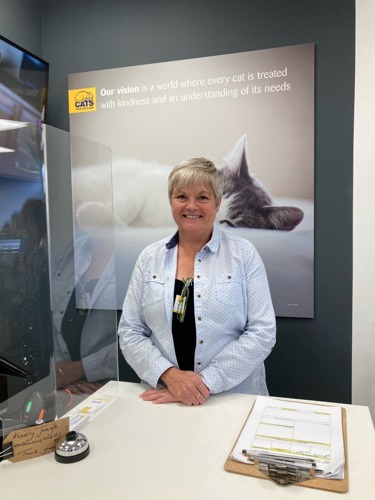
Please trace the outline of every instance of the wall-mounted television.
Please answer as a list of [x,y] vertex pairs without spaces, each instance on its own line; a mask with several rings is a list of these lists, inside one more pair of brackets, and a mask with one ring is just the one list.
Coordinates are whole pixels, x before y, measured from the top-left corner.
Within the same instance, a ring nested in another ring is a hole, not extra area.
[[0,35],[0,357],[26,372],[26,377],[0,373],[0,419],[18,418],[22,402],[36,390],[47,396],[54,389],[53,358],[53,339],[50,302],[48,248],[44,160],[42,133],[42,125],[44,121],[47,97],[49,66],[47,62]]

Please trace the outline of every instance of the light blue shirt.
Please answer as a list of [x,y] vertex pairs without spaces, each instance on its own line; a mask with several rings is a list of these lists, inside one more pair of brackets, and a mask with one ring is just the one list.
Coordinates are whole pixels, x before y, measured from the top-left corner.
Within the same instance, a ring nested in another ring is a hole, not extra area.
[[[264,362],[274,346],[276,335],[275,317],[264,265],[254,246],[247,240],[222,230],[215,224],[211,240],[196,254],[194,266],[194,304],[196,328],[195,372],[199,373],[212,394],[227,391],[267,395]],[[118,331],[121,349],[126,360],[142,380],[154,387],[159,386],[162,373],[172,366],[178,367],[171,330],[177,261],[178,239],[176,235],[172,238],[166,238],[148,246],[141,252],[134,269],[125,299]]]
[[[116,298],[116,283],[114,271],[114,260],[112,256],[98,281],[87,305],[88,313],[81,334],[81,359],[86,377],[89,382],[117,378],[117,367],[118,353],[116,332],[117,314],[115,310]],[[72,294],[80,277],[89,268],[92,258],[88,237],[83,237],[76,240],[59,258],[52,281],[53,317],[55,336],[55,362],[71,360],[68,348],[61,331],[64,315]]]

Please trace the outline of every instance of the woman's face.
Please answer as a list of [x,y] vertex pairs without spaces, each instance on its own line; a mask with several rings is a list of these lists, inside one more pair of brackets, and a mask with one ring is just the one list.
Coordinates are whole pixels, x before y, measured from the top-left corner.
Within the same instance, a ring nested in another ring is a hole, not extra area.
[[171,204],[173,217],[181,232],[192,237],[196,236],[209,238],[212,231],[213,226],[220,203],[216,203],[215,196],[213,192],[209,190],[202,184],[195,184],[177,189],[173,189]]

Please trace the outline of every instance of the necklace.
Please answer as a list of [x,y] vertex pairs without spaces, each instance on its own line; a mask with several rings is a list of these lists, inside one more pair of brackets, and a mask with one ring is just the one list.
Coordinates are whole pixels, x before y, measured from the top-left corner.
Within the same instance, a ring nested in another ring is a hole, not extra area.
[[184,322],[186,311],[189,295],[189,288],[192,283],[194,278],[190,277],[186,279],[182,278],[182,281],[184,285],[182,289],[181,295],[176,295],[173,311],[176,315],[179,322],[182,323]]
[[99,279],[88,279],[82,275],[79,279],[78,283],[79,287],[79,292],[78,294],[79,302],[78,306],[81,313],[86,310],[90,309],[91,305],[91,298],[95,287]]

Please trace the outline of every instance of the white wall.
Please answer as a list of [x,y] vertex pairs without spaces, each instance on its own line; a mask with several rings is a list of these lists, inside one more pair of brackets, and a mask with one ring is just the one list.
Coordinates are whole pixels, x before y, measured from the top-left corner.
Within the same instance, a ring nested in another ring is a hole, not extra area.
[[375,138],[375,93],[374,89],[375,73],[375,33],[374,29],[375,17],[375,0],[356,0],[356,80],[354,134],[353,231],[353,338],[352,393],[353,403],[369,406],[375,421]]

